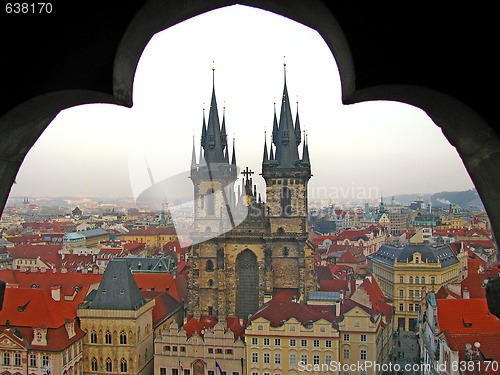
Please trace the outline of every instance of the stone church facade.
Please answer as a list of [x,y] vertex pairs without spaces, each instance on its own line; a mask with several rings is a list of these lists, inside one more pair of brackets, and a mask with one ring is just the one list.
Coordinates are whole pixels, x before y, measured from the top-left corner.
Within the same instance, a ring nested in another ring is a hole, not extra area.
[[[240,173],[244,176],[242,185],[235,194],[234,187],[238,174],[234,144],[231,158],[229,158],[225,119],[225,114],[219,122],[215,91],[213,87],[208,120],[203,119],[200,155],[197,161],[194,144],[191,165],[191,178],[194,185],[195,217],[193,244],[189,250],[190,271],[188,281],[188,315],[198,318],[205,315],[215,316],[221,319],[233,316],[246,319],[260,308],[275,292],[285,289],[295,291],[297,300],[305,299],[308,292],[316,289],[313,259],[313,246],[308,240],[307,201],[307,186],[311,173],[307,141],[303,140],[298,113],[293,121],[285,78],[279,121],[275,110],[271,145],[264,144],[261,174],[266,184],[266,203],[253,185],[253,172],[247,168]],[[302,142],[302,151],[299,157],[299,146]]]

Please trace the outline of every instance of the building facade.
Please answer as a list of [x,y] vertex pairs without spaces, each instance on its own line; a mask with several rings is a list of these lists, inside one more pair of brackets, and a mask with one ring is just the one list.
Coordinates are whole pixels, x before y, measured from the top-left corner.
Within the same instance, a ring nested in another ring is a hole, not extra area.
[[425,296],[428,291],[437,291],[441,286],[461,281],[461,275],[463,271],[463,258],[467,256],[466,252],[455,253],[449,246],[435,247],[420,245],[411,245],[401,248],[384,245],[377,252],[367,257],[369,270],[375,277],[385,295],[392,300],[395,312],[394,329],[415,330],[420,306]]
[[81,328],[86,334],[84,348],[83,374],[95,374],[104,372],[144,375],[153,373],[153,322],[152,311],[155,304],[154,298],[146,301],[143,297],[135,282],[125,259],[116,259],[109,262],[100,284],[91,300],[79,306],[77,313],[81,323]]

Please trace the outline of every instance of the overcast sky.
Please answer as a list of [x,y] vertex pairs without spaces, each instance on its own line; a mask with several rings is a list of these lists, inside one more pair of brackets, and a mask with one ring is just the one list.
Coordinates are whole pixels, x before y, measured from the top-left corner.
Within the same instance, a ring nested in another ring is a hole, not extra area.
[[[324,195],[350,198],[378,194],[388,196],[405,193],[428,193],[471,189],[473,185],[456,151],[447,141],[439,129],[421,110],[401,103],[381,101],[342,106],[340,96],[340,82],[334,57],[317,32],[283,17],[259,10],[242,6],[232,6],[207,13],[177,25],[154,36],[143,53],[135,76],[133,109],[100,104],[75,107],[61,112],[41,136],[24,161],[11,192],[11,196],[136,196],[151,183],[141,170],[147,162],[151,169],[154,183],[189,170],[194,135],[198,155],[203,109],[208,113],[212,87],[212,68],[215,67],[215,87],[221,119],[224,105],[230,149],[235,136],[238,166],[260,173],[265,130],[269,141],[276,97],[278,104],[283,90],[283,64],[286,60],[286,78],[294,116],[298,104],[302,129],[307,132],[313,176],[310,182],[310,191],[313,199]],[[264,181],[257,176],[254,180],[262,190]]]

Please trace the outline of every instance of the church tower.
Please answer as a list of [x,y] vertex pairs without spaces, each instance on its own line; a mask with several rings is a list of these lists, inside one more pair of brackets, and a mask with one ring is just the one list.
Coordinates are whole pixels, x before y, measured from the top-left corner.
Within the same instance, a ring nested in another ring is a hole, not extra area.
[[[307,188],[308,182],[312,175],[311,170],[308,147],[306,139],[302,140],[299,116],[297,109],[294,125],[286,81],[286,65],[284,65],[284,84],[279,121],[276,116],[276,107],[274,113],[272,139],[269,153],[265,142],[262,166],[262,176],[266,183],[266,201],[269,226],[269,238],[272,242],[273,290],[298,288],[298,292],[302,299],[306,297],[308,292],[314,289],[315,282],[314,273],[313,248],[308,239],[308,193]],[[303,143],[301,156],[299,156],[299,145]]]
[[206,237],[212,237],[227,230],[233,226],[232,211],[235,199],[234,194],[234,182],[237,177],[237,169],[233,150],[233,160],[229,162],[229,156],[225,120],[225,112],[223,113],[222,128],[220,123],[215,92],[215,83],[213,82],[212,94],[209,113],[208,123],[203,112],[203,121],[201,135],[201,146],[198,164],[196,161],[195,144],[193,145],[190,177],[194,185],[194,201],[195,205],[194,218],[195,227],[194,234],[201,237],[196,242]]
[[193,242],[189,250],[190,272],[188,278],[188,315],[197,318],[204,315],[216,316],[221,320],[233,316],[247,318],[258,310],[268,298],[280,290],[285,290],[303,300],[315,288],[313,245],[308,240],[307,207],[307,183],[311,176],[308,147],[304,140],[301,157],[298,149],[302,141],[298,112],[294,125],[285,81],[279,123],[275,112],[274,120],[273,143],[269,150],[265,141],[262,169],[262,175],[266,183],[267,203],[263,201],[253,182],[253,172],[247,166],[241,173],[244,177],[236,199],[233,189],[237,173],[234,145],[231,162],[227,148],[225,118],[219,128],[215,90],[213,90],[208,124],[203,120],[201,144],[202,152],[197,164],[194,144],[190,174],[194,185],[195,206]]

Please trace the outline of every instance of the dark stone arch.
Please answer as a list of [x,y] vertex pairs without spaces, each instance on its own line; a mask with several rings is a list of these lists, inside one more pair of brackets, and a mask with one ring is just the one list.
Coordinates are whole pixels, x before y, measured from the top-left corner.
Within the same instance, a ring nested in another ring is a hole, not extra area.
[[[283,2],[276,0],[251,0],[240,3],[282,15],[317,30],[335,56],[341,78],[343,103],[350,104],[370,100],[394,100],[420,107],[432,118],[459,153],[487,209],[495,231],[500,230],[500,199],[494,190],[500,183],[498,171],[500,163],[500,140],[492,125],[496,115],[493,98],[479,91],[489,86],[489,76],[494,59],[481,58],[461,46],[475,47],[479,51],[489,51],[494,33],[488,32],[494,23],[489,21],[490,13],[483,7],[428,12],[424,9],[413,9],[411,14],[398,14],[398,10],[366,4],[362,7],[321,0]],[[22,85],[3,86],[13,93],[0,103],[0,156],[0,176],[4,183],[0,188],[0,211],[2,211],[15,176],[27,152],[45,128],[59,111],[74,105],[101,102],[132,106],[132,84],[138,61],[146,45],[154,34],[187,19],[214,9],[237,4],[229,0],[209,0],[201,2],[150,1],[139,4],[106,7],[101,3],[90,1],[81,6],[80,13],[93,19],[92,27],[69,12],[59,12],[59,18],[50,18],[65,30],[72,27],[75,33],[43,34],[42,43],[36,38],[39,34],[31,19],[26,33],[13,38],[9,35],[7,46],[23,45],[28,53],[41,48],[37,63],[41,66],[42,80],[29,79]],[[7,61],[9,70],[19,77],[28,74],[27,64],[32,60],[17,52]],[[57,48],[61,45],[72,45],[71,41],[85,45],[94,43],[94,47],[85,49]],[[476,89],[470,93],[458,81],[465,80]],[[56,71],[53,61],[69,62]],[[426,18],[427,30],[414,28]],[[463,29],[464,18],[475,24]],[[80,79],[82,67],[86,69],[85,80]],[[9,29],[9,17],[3,22],[5,30]],[[451,31],[459,36],[446,39]],[[41,29],[48,26],[48,22],[41,21]],[[94,40],[108,41],[98,46]],[[427,66],[429,60],[437,67]],[[468,73],[458,77],[453,73]],[[108,21],[113,17],[113,27]],[[112,73],[112,81],[106,73]]]
[[237,282],[236,303],[236,313],[239,318],[247,318],[249,314],[255,313],[259,307],[259,268],[256,254],[249,249],[245,249],[236,256],[236,278]]

